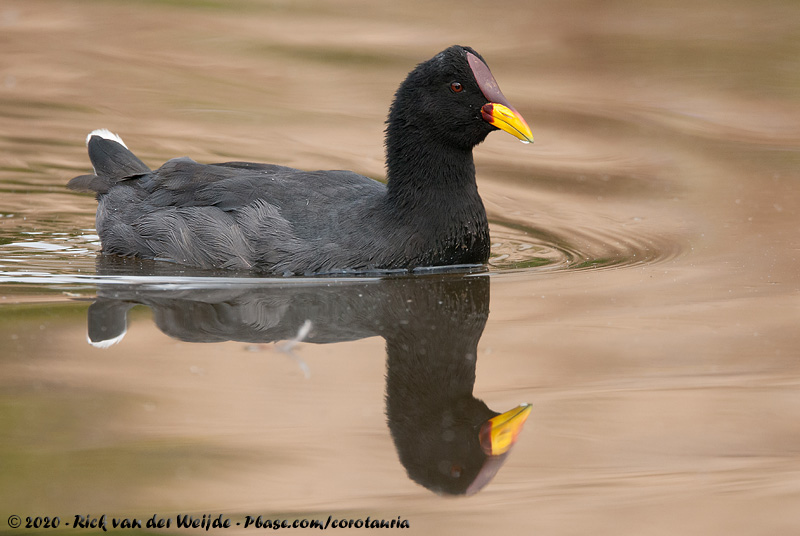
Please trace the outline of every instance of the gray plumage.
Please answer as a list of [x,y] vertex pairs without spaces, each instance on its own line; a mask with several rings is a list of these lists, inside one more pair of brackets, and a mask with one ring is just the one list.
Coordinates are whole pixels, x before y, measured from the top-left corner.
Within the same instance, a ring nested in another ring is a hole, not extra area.
[[[95,173],[74,178],[67,187],[96,193],[98,201],[96,225],[104,253],[155,259],[205,268],[236,269],[279,274],[312,274],[486,263],[489,253],[489,232],[485,211],[477,190],[471,149],[497,128],[481,116],[481,107],[488,103],[466,60],[470,48],[454,46],[414,69],[396,93],[387,122],[386,135],[388,185],[348,171],[304,171],[276,165],[239,162],[206,165],[184,157],[171,160],[153,171],[134,155],[117,136],[103,130],[92,133],[86,143]],[[453,80],[459,80],[464,90],[449,91]]]

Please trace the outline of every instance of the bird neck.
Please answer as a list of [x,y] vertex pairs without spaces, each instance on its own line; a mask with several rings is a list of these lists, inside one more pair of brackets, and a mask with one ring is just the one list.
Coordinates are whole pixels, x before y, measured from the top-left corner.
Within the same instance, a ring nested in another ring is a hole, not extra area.
[[417,125],[390,115],[386,138],[387,166],[387,193],[384,199],[384,207],[390,233],[404,233],[410,243],[421,244],[420,248],[425,253],[407,263],[422,266],[469,264],[483,264],[488,260],[490,249],[489,225],[483,203],[478,193],[471,146],[466,148],[453,145]]
[[490,288],[488,276],[468,278],[433,278],[416,281],[411,285],[401,279],[394,282],[397,287],[396,301],[385,308],[392,315],[383,321],[385,329],[381,334],[386,339],[387,359],[387,410],[390,415],[423,415],[442,411],[461,401],[472,400],[477,358],[477,347],[489,315]]
[[478,197],[472,148],[465,149],[450,146],[427,133],[411,127],[399,128],[391,124],[387,129],[386,143],[387,163],[387,196],[395,205],[406,207],[435,205],[447,198],[450,205],[454,201],[462,201],[467,204],[478,205],[483,208]]

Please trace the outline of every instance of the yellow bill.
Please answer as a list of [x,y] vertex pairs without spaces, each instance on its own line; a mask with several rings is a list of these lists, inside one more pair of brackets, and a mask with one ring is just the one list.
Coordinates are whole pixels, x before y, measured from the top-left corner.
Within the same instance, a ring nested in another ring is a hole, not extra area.
[[521,430],[532,409],[531,404],[523,404],[511,410],[501,414],[485,422],[482,426],[480,432],[480,442],[483,450],[487,455],[496,456],[507,453],[516,441]]
[[524,143],[532,143],[534,139],[530,128],[522,116],[517,111],[510,107],[496,102],[491,102],[484,105],[481,110],[483,119],[494,126],[511,134],[519,139]]

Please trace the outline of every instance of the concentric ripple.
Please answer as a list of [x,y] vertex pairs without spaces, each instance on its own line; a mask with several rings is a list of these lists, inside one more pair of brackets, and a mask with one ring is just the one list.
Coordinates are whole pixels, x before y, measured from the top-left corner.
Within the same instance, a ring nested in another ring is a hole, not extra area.
[[492,221],[492,255],[489,261],[490,267],[495,270],[569,270],[604,269],[662,262],[678,256],[682,250],[680,244],[662,236],[652,236],[641,231],[634,225],[612,230],[600,228],[571,228],[567,230],[546,230],[523,224],[507,221]]

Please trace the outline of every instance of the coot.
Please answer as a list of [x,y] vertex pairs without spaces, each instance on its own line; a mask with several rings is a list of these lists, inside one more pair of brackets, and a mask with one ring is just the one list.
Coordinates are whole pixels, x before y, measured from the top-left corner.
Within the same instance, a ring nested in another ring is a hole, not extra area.
[[471,47],[453,46],[417,66],[400,85],[390,109],[386,129],[387,185],[349,171],[304,171],[278,165],[240,162],[204,165],[185,157],[170,160],[157,170],[151,170],[129,150],[118,136],[104,129],[90,133],[86,143],[95,174],[79,176],[67,183],[70,189],[96,192],[98,203],[96,226],[104,253],[161,260],[205,268],[240,269],[276,274],[319,274],[487,263],[490,250],[489,230],[485,210],[477,190],[472,151],[492,130],[503,129],[526,143],[534,140],[527,123],[504,97],[483,58]]

